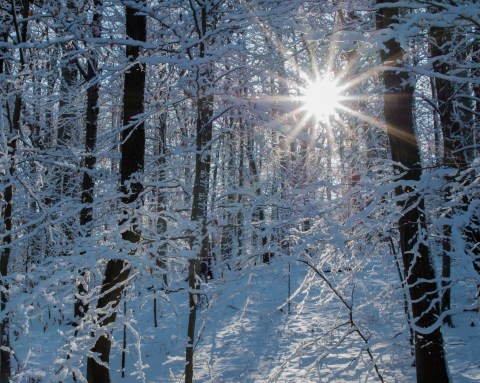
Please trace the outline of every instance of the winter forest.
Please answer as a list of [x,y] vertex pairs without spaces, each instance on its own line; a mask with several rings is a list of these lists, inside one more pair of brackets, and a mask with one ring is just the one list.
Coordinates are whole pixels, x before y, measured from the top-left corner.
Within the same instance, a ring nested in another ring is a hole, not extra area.
[[472,383],[480,382],[480,1],[471,0],[0,0],[0,383],[21,382],[274,383],[319,382]]

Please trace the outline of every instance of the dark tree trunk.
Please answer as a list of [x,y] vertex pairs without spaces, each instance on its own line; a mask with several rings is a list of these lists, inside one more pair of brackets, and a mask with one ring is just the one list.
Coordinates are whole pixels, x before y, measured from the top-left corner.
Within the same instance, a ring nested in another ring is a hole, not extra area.
[[206,280],[211,276],[209,254],[209,239],[207,229],[207,207],[209,188],[210,160],[210,154],[205,154],[206,146],[211,142],[212,134],[212,125],[210,121],[213,110],[213,96],[207,96],[198,100],[197,137],[197,149],[193,198],[191,219],[198,224],[198,233],[192,240],[192,248],[198,249],[197,258],[190,261],[189,272],[189,289],[190,287],[189,300],[190,310],[187,333],[188,341],[186,352],[185,383],[191,383],[193,380],[193,360],[195,333],[196,314],[198,299],[198,294],[191,292],[199,288],[197,280],[198,276]]
[[[280,176],[280,196],[279,194],[280,204],[276,206],[276,218],[278,222],[277,235],[277,249],[282,249],[285,238],[287,234],[287,228],[285,223],[288,219],[287,200],[290,196],[289,196],[291,185],[291,172],[288,149],[289,149],[288,138],[281,133],[278,138],[278,142],[279,164],[280,168],[279,172]],[[281,94],[287,94],[286,92]]]
[[[191,242],[191,247],[197,251],[196,259],[190,260],[189,271],[189,316],[187,334],[185,374],[185,383],[193,383],[193,372],[196,312],[198,301],[198,295],[193,291],[199,287],[197,275],[206,280],[211,275],[209,255],[209,240],[207,228],[207,221],[209,186],[211,159],[210,147],[212,138],[213,95],[210,94],[210,83],[212,79],[212,70],[210,62],[198,65],[198,90],[196,132],[196,157],[191,220],[197,224],[197,231]],[[198,37],[203,38],[207,32],[208,6],[210,2],[205,2],[199,10],[200,14],[199,24],[197,24]],[[205,43],[203,40],[199,45],[199,58],[206,58]],[[199,12],[194,8],[192,12]]]
[[[124,195],[121,202],[126,206],[135,206],[143,189],[143,185],[136,177],[144,168],[145,137],[144,124],[140,115],[144,112],[145,72],[145,66],[135,61],[139,58],[140,47],[128,45],[126,49],[127,60],[134,64],[125,74],[123,101],[124,110],[123,121],[124,128],[122,135],[120,170],[121,176],[121,190]],[[115,310],[119,303],[130,272],[130,263],[121,259],[112,259],[108,261],[99,299],[97,305],[99,325],[103,327],[114,322],[116,317]],[[111,341],[108,335],[101,335],[97,340],[92,350],[105,365],[99,363],[93,358],[88,358],[87,369],[87,379],[89,383],[110,383],[108,363],[110,354]],[[146,42],[146,16],[138,15],[136,10],[130,7],[126,7],[126,32],[129,39]],[[130,227],[122,233],[122,239],[131,243],[137,243],[141,240],[135,218],[128,220],[126,219],[119,224],[125,224],[129,221]],[[132,181],[128,186],[126,181]],[[134,118],[138,115],[138,121]]]
[[[165,288],[168,284],[168,277],[166,273],[166,267],[167,247],[164,235],[168,227],[167,219],[162,215],[166,209],[166,197],[164,191],[160,189],[155,190],[157,207],[156,206],[156,211],[159,215],[156,222],[157,229],[157,233],[162,241],[158,248],[156,263],[157,266],[162,269],[163,275],[163,281]],[[165,170],[167,146],[166,143],[167,119],[167,112],[163,112],[160,116],[159,120],[158,137],[159,142],[157,148],[157,155],[159,156],[158,165],[158,176],[157,181],[162,185],[166,180],[166,174]],[[153,299],[156,305],[156,298]]]
[[[474,124],[473,139],[475,147],[473,157],[479,156],[480,152],[480,83],[474,82],[472,85],[473,94],[475,98],[474,117]],[[480,68],[480,42],[478,38],[477,41],[472,48],[473,53],[472,56],[472,60],[476,68]],[[472,78],[480,78],[480,69],[476,69],[472,74]],[[477,27],[476,30],[477,35],[480,34],[480,27]]]
[[[456,169],[459,172],[466,168],[466,159],[465,148],[462,130],[459,120],[455,115],[454,105],[455,89],[454,84],[450,81],[445,79],[440,76],[447,76],[452,69],[450,64],[445,60],[452,48],[452,36],[448,29],[443,27],[432,27],[430,30],[430,48],[432,56],[435,60],[432,65],[435,73],[440,75],[434,79],[437,98],[438,111],[443,139],[443,166]],[[441,306],[442,312],[449,312],[451,304],[451,288],[450,290],[452,241],[451,234],[452,230],[451,225],[443,225],[444,237],[442,243],[443,250],[442,259],[442,299]],[[452,197],[451,192],[451,188],[448,184],[455,180],[455,176],[447,176],[445,180],[447,184],[444,192],[444,199],[447,204]],[[446,315],[444,321],[449,327],[453,325],[452,320],[450,315]],[[446,217],[451,219],[453,212],[448,210]]]
[[[8,269],[13,239],[12,231],[13,227],[12,221],[13,215],[14,193],[14,188],[13,181],[16,168],[15,156],[17,151],[17,138],[20,133],[20,122],[22,106],[22,95],[19,89],[15,95],[14,102],[13,115],[7,112],[10,128],[7,144],[7,155],[9,159],[9,167],[6,171],[8,173],[4,196],[4,205],[2,217],[5,230],[5,235],[3,239],[3,249],[0,256],[0,273],[1,277],[0,286],[0,312],[5,311],[8,300],[8,295],[9,285],[4,282],[8,274]],[[28,24],[26,20],[28,16],[30,4],[28,0],[22,0],[19,7],[23,23],[18,23],[17,10],[15,7],[15,1],[11,3],[11,14],[4,13],[1,18],[2,23],[1,28],[1,41],[7,42],[10,27],[14,27],[16,34],[17,43],[21,43],[27,40]],[[10,382],[11,366],[10,340],[9,338],[9,318],[7,313],[0,324],[0,383]],[[0,74],[7,74],[6,64],[3,58],[3,54],[7,54],[7,50],[2,48],[2,58],[0,62]],[[19,49],[20,62],[21,68],[18,69],[20,73],[25,69],[26,63],[23,49]]]
[[[11,250],[12,238],[12,219],[13,197],[13,185],[11,184],[15,170],[13,163],[8,170],[9,176],[9,182],[6,187],[4,196],[6,205],[3,210],[3,221],[6,233],[3,242],[3,250],[0,259],[0,271],[2,279],[0,286],[2,290],[0,294],[0,312],[5,311],[8,300],[8,291],[9,287],[7,283],[2,280],[8,276],[8,267]],[[8,316],[5,317],[0,324],[0,361],[1,365],[0,370],[0,383],[9,382],[11,364],[10,361],[9,322]],[[16,143],[13,139],[9,145],[9,157],[13,156],[16,150]]]
[[[444,350],[441,323],[437,323],[440,312],[439,299],[434,270],[427,244],[423,196],[416,195],[413,187],[397,187],[396,192],[398,196],[403,196],[403,201],[399,203],[403,210],[403,215],[399,221],[400,241],[405,274],[412,310],[412,320],[414,324],[417,383],[445,383],[449,381]],[[421,178],[420,155],[414,129],[413,110],[413,77],[402,69],[403,51],[398,41],[392,38],[385,43],[386,50],[381,52],[383,65],[389,68],[384,70],[383,77],[385,85],[384,107],[385,121],[391,149],[392,159],[408,170],[396,169],[398,173],[404,172],[402,180],[415,182]],[[398,21],[399,9],[390,5],[379,10],[377,17],[377,29],[390,28]],[[389,0],[377,0],[377,4],[393,3]]]
[[[114,259],[108,262],[97,306],[98,316],[98,324],[103,327],[115,322],[116,316],[115,310],[118,305],[130,271],[130,265],[122,260]],[[95,359],[89,357],[87,364],[87,381],[90,383],[106,383],[110,382],[109,368],[108,368],[110,353],[111,341],[108,335],[101,335],[96,341],[94,346],[91,351],[97,354],[97,357],[108,366],[100,365]]]
[[254,149],[255,145],[254,134],[254,129],[248,126],[247,135],[246,154],[250,173],[253,177],[251,187],[255,187],[255,192],[257,199],[257,203],[252,216],[253,221],[258,223],[260,230],[260,243],[258,243],[256,231],[252,237],[253,247],[256,248],[260,245],[261,249],[260,253],[262,258],[262,262],[265,264],[266,258],[270,259],[270,257],[267,253],[266,249],[268,241],[265,232],[265,211],[261,204],[260,198],[262,194],[262,191],[260,187],[260,178],[256,160],[255,159]]
[[[473,262],[473,267],[480,276],[480,246],[477,245],[480,241],[480,218],[477,212],[474,214],[465,230],[467,253],[471,255]],[[480,141],[480,84],[477,82],[472,84],[473,94],[476,100],[475,105],[474,128],[472,133],[473,139],[475,145],[473,158],[474,157],[479,155]],[[472,48],[473,52],[473,61],[477,67],[480,68],[480,42],[478,39]],[[468,206],[471,201],[470,196],[463,196],[463,209],[468,211]],[[476,78],[480,77],[480,69],[477,69],[472,76],[472,78]],[[480,298],[480,283],[478,283],[477,295],[476,298]],[[476,34],[480,33],[480,28],[476,28]]]
[[[2,280],[8,275],[8,267],[11,251],[13,238],[12,231],[13,206],[14,202],[13,195],[14,190],[13,181],[16,169],[15,156],[17,149],[17,138],[10,138],[8,142],[8,156],[10,159],[10,165],[8,171],[8,183],[5,189],[5,207],[3,213],[3,218],[5,230],[5,235],[3,241],[4,248],[0,258],[0,271],[2,278],[0,285],[1,290],[0,295],[0,311],[5,311],[8,300],[8,295],[9,285]],[[5,382],[9,382],[11,364],[10,359],[9,318],[7,314],[0,324],[0,346],[2,347],[0,351],[0,360],[1,364],[0,373],[1,383]],[[15,98],[14,110],[12,118],[13,133],[12,137],[16,136],[20,130],[20,123],[22,99],[21,95],[17,94]]]
[[[209,188],[209,183],[211,156],[207,147],[211,143],[212,135],[212,127],[211,118],[213,114],[213,96],[206,95],[201,97],[198,101],[197,134],[196,147],[197,149],[191,220],[198,224],[198,232],[196,236],[192,241],[192,247],[199,250],[197,254],[197,259],[190,261],[189,274],[189,286],[191,291],[198,289],[197,276],[206,280],[211,277],[209,253],[209,239],[207,229],[207,211]],[[198,295],[190,291],[189,297],[190,310],[187,335],[188,341],[186,352],[185,383],[191,383],[193,380],[193,359],[194,347],[196,314]],[[204,73],[204,76],[210,77],[210,73]]]
[[[238,156],[239,160],[238,169],[238,187],[242,190],[244,186],[244,133],[245,127],[241,118],[238,118]],[[236,228],[237,254],[237,258],[239,258],[235,260],[235,268],[239,268],[244,254],[244,245],[243,232],[244,218],[243,209],[239,208],[236,215],[236,220],[235,224]],[[243,197],[242,193],[238,193],[236,202],[238,206],[242,206],[243,202]]]
[[[78,70],[75,63],[76,58],[72,54],[73,47],[67,44],[63,48],[64,57],[71,57],[67,62],[63,63],[60,71],[61,75],[60,88],[60,98],[58,106],[59,114],[57,125],[57,155],[66,163],[74,163],[76,162],[71,149],[76,139],[75,135],[78,118],[76,111],[76,92],[74,91],[78,78]],[[64,197],[68,199],[72,199],[78,195],[78,189],[77,178],[73,169],[61,165],[55,167],[54,176],[52,180],[55,183],[56,193],[55,199],[58,201]],[[62,223],[62,231],[64,235],[61,255],[71,255],[73,240],[76,234],[74,230],[75,226],[75,218],[71,217],[67,217]],[[67,12],[74,14],[77,12],[76,6],[72,0],[67,0],[66,3]]]
[[[0,258],[0,272],[2,279],[0,282],[1,293],[0,291],[0,313],[5,310],[8,297],[5,291],[8,291],[8,286],[3,280],[8,276],[8,266],[10,255],[10,245],[12,241],[11,230],[12,207],[13,201],[13,185],[11,185],[11,179],[8,179],[2,203],[6,205],[1,209],[3,222],[6,234],[3,240],[3,249]],[[11,366],[10,361],[9,343],[8,322],[8,318],[5,318],[0,324],[0,383],[8,382],[10,375],[10,370]],[[0,36],[1,42],[7,42],[8,38],[8,32],[10,21],[10,15],[3,13],[0,16],[1,34]],[[6,73],[5,66],[5,62],[4,58],[8,52],[6,48],[1,48],[0,59],[0,76],[2,77]],[[15,146],[11,147],[14,142],[9,141],[9,158],[15,151]],[[8,171],[10,178],[14,169],[10,168]],[[1,107],[3,112],[3,104]]]
[[[92,220],[92,207],[94,191],[94,180],[91,172],[94,168],[96,164],[96,157],[94,154],[96,148],[98,124],[99,108],[98,102],[99,98],[100,84],[96,79],[98,68],[98,63],[94,53],[92,52],[87,62],[88,67],[87,72],[87,79],[90,83],[87,89],[86,127],[85,136],[85,150],[86,154],[85,161],[85,168],[88,170],[84,172],[82,184],[82,204],[84,204],[80,214],[80,223],[86,231],[85,235],[89,235],[91,228],[87,226]],[[101,38],[101,14],[98,7],[100,6],[102,0],[95,0],[94,5],[96,9],[93,17],[91,30],[93,38]]]
[[[98,124],[99,108],[98,102],[99,98],[100,84],[96,79],[98,67],[98,63],[93,51],[87,62],[88,67],[87,72],[87,79],[90,83],[87,89],[86,128],[85,133],[85,166],[86,170],[83,175],[81,200],[83,205],[80,215],[80,224],[84,229],[83,235],[89,237],[91,232],[92,212],[92,206],[94,198],[94,189],[95,183],[92,172],[96,164],[96,157],[94,153],[96,148]],[[85,271],[80,271],[80,278],[78,286],[78,293],[74,307],[74,316],[77,320],[83,318],[89,307],[88,303],[81,298],[88,292],[88,284],[85,278]],[[93,16],[91,29],[93,38],[101,38],[101,14],[99,8],[101,4],[101,0],[94,0],[95,10]]]
[[[226,197],[228,208],[226,212],[224,213],[227,223],[222,231],[221,244],[221,260],[227,262],[228,267],[230,267],[230,260],[236,256],[234,245],[236,231],[234,214],[231,210],[234,205],[235,199],[234,194],[229,192]],[[228,125],[230,132],[224,136],[225,146],[223,157],[224,170],[222,173],[222,179],[223,187],[226,189],[235,177],[235,151],[234,147],[235,141],[234,131],[235,127],[233,116],[228,119]]]

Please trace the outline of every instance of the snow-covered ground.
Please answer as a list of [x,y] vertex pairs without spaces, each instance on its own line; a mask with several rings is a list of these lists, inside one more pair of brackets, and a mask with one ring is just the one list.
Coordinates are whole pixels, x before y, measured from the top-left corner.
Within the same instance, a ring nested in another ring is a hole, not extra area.
[[[197,319],[197,339],[195,351],[195,382],[380,382],[379,373],[386,382],[415,382],[415,370],[411,354],[401,292],[394,269],[385,262],[356,273],[330,272],[325,274],[349,304],[353,304],[353,319],[359,331],[369,340],[367,344],[348,322],[348,310],[321,279],[304,264],[286,258],[238,271],[226,271],[205,286],[205,294]],[[111,377],[113,382],[130,382],[141,381],[156,383],[181,382],[183,378],[186,325],[188,318],[188,299],[185,280],[180,280],[170,286],[171,292],[164,298],[157,296],[157,313],[158,327],[154,327],[153,304],[153,293],[136,286],[134,279],[129,289],[126,316],[121,305],[115,327],[111,361]],[[29,382],[29,377],[36,376],[43,381],[72,382],[71,373],[63,375],[62,364],[78,368],[85,373],[85,352],[91,339],[87,334],[79,335],[76,343],[67,344],[73,330],[58,314],[50,312],[50,318],[43,316],[43,321],[29,320],[28,325],[13,341],[22,372],[17,377],[18,382]],[[480,382],[480,315],[473,311],[454,315],[455,328],[444,328],[449,365],[454,383]],[[123,335],[122,323],[126,323],[127,345],[125,378],[121,377],[121,359]],[[467,299],[460,285],[455,285],[454,300]],[[289,279],[292,298],[288,305]]]

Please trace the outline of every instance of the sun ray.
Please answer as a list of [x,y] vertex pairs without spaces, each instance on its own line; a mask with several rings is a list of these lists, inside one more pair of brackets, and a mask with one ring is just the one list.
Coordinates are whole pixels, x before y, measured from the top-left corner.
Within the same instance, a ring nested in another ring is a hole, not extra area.
[[330,117],[334,116],[343,98],[341,95],[341,89],[336,80],[332,80],[327,76],[307,83],[305,88],[300,89],[301,94],[298,98],[298,100],[301,104],[300,110],[305,112],[308,116],[312,116],[318,121],[328,121]]

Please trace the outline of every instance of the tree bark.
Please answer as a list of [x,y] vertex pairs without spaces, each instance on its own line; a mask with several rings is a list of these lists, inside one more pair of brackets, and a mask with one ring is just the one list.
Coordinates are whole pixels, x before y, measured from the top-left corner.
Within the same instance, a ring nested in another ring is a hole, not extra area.
[[[415,193],[412,186],[399,187],[395,190],[397,195],[404,198],[399,204],[403,209],[403,214],[399,221],[400,240],[405,278],[407,283],[412,312],[412,320],[414,325],[417,383],[445,383],[449,381],[440,324],[438,318],[440,313],[439,298],[433,265],[430,256],[427,240],[423,197]],[[383,78],[385,86],[384,105],[385,122],[390,144],[392,160],[399,164],[396,170],[403,181],[417,182],[421,177],[420,153],[414,129],[413,104],[414,80],[411,75],[402,69],[404,52],[397,40],[393,38],[385,42],[386,50],[380,53],[384,67]],[[394,28],[394,24],[398,22],[399,8],[390,5],[398,1],[377,0],[377,4],[390,3],[384,7],[380,7],[377,16],[377,29]]]
[[[63,47],[64,57],[70,57],[66,62],[62,63],[60,71],[60,98],[58,106],[59,116],[57,123],[57,130],[56,138],[57,142],[56,149],[60,158],[66,163],[75,163],[77,162],[72,153],[72,147],[76,139],[76,135],[78,119],[76,103],[77,96],[74,90],[78,80],[78,70],[75,63],[76,57],[72,55],[73,46],[66,44]],[[79,189],[77,178],[73,169],[60,165],[54,167],[54,171],[52,180],[55,184],[55,200],[59,201],[65,197],[72,199],[78,196]],[[61,225],[61,229],[64,236],[61,253],[63,255],[70,255],[72,252],[73,240],[78,234],[75,229],[75,218],[67,216]],[[68,13],[74,16],[77,12],[76,5],[73,0],[67,0],[65,6]],[[67,33],[69,33],[71,28],[67,27]],[[61,8],[60,3],[57,7]]]
[[[166,272],[167,262],[166,264],[167,252],[167,247],[165,237],[165,232],[167,231],[168,225],[167,219],[161,215],[165,212],[167,200],[165,193],[162,189],[155,189],[156,201],[156,212],[159,214],[156,220],[156,232],[162,242],[159,246],[157,252],[156,265],[163,270],[163,283],[165,288],[168,284],[168,277]],[[159,156],[158,163],[157,181],[161,184],[166,181],[166,174],[165,170],[167,150],[166,140],[167,124],[167,112],[165,111],[160,115],[159,122],[159,126],[156,131],[158,135],[158,144],[156,148],[157,155]],[[156,303],[156,298],[154,298],[154,302]]]
[[[459,171],[465,168],[466,163],[463,151],[463,144],[461,136],[461,127],[455,116],[455,112],[453,106],[453,100],[455,93],[454,84],[450,81],[440,77],[434,78],[439,118],[443,140],[443,166],[453,168]],[[444,60],[443,56],[446,55],[451,47],[452,38],[450,33],[447,28],[441,27],[432,27],[430,30],[430,48],[431,54],[434,59],[433,66],[435,73],[442,75],[448,75],[450,70],[452,69],[450,64]],[[449,312],[451,304],[451,292],[450,288],[451,268],[452,241],[451,234],[452,230],[451,225],[444,225],[443,230],[444,237],[442,241],[442,295],[441,308],[442,312]],[[451,196],[451,187],[447,184],[453,181],[455,177],[447,176],[445,179],[446,184],[444,194],[444,200],[447,204]],[[443,322],[453,327],[452,319],[450,315],[446,315]],[[448,210],[446,217],[451,218],[453,212]]]
[[[140,55],[140,47],[132,45],[127,45],[126,52],[127,59],[132,65],[125,74],[123,101],[124,109],[120,167],[121,179],[122,203],[126,206],[135,207],[143,189],[143,185],[136,177],[143,171],[145,148],[145,133],[143,120],[145,84],[145,65],[136,62]],[[99,299],[97,305],[99,326],[104,327],[114,322],[116,318],[115,310],[120,301],[121,295],[125,288],[131,267],[127,261],[120,259],[112,259],[108,261]],[[108,366],[111,346],[111,341],[108,335],[102,334],[96,341],[95,345],[92,350],[103,364],[98,363],[96,358],[89,357],[87,364],[87,379],[89,383],[109,383],[110,379]],[[146,42],[146,16],[138,14],[134,8],[126,6],[126,34],[130,39],[142,42]],[[140,242],[140,234],[135,218],[130,218],[130,226],[122,234],[122,239],[127,242],[136,243]],[[124,219],[119,225],[125,224],[128,219]]]
[[[255,139],[253,126],[248,126],[247,131],[246,155],[247,157],[249,172],[253,176],[250,181],[250,187],[255,188],[256,201],[256,205],[252,215],[252,218],[254,222],[258,223],[260,231],[260,236],[258,236],[257,231],[254,231],[252,238],[252,242],[253,248],[258,248],[259,245],[262,262],[267,260],[269,257],[266,246],[268,242],[265,232],[265,211],[261,204],[262,203],[261,199],[262,191],[260,185],[260,179],[258,167],[255,158]],[[260,237],[260,242],[258,241],[258,237]]]
[[[14,99],[14,105],[13,114],[7,113],[10,126],[10,134],[8,135],[7,150],[7,154],[9,161],[8,175],[4,198],[5,205],[2,216],[5,230],[5,235],[3,241],[3,249],[0,256],[0,273],[1,277],[0,286],[0,312],[4,312],[8,301],[9,285],[5,280],[8,275],[8,269],[13,239],[12,231],[13,227],[12,218],[13,220],[14,188],[13,181],[16,168],[15,156],[17,151],[17,140],[20,133],[21,125],[22,95],[21,90],[17,90]],[[24,20],[28,17],[30,2],[27,0],[23,0],[20,4],[20,11],[23,21],[21,25],[18,21],[15,2],[11,2],[11,13],[2,15],[2,27],[1,40],[7,43],[9,30],[12,26],[15,28],[17,43],[21,43],[27,40],[28,26],[28,21]],[[0,382],[5,383],[10,381],[11,368],[11,354],[9,332],[9,318],[7,314],[0,324]],[[20,60],[20,66],[19,73],[23,72],[26,65],[24,53],[20,48],[19,52]],[[7,72],[3,58],[0,62],[0,74],[8,73]],[[5,49],[2,53],[6,53]]]
[[[480,83],[476,82],[472,84],[472,88],[473,94],[475,98],[474,117],[474,125],[473,136],[474,148],[473,157],[475,158],[479,156],[480,152],[480,87]],[[477,39],[476,43],[472,47],[473,54],[472,55],[472,60],[474,64],[477,68],[480,68],[480,39]],[[476,69],[472,74],[472,78],[476,78],[480,77],[480,69]],[[480,27],[477,27],[476,30],[477,35],[480,34]]]
[[[87,91],[86,125],[85,134],[85,166],[86,170],[83,175],[81,201],[83,205],[80,215],[80,224],[84,231],[83,236],[89,237],[92,229],[91,224],[93,218],[92,213],[93,209],[92,206],[94,199],[94,189],[95,183],[92,172],[96,164],[96,157],[94,153],[96,148],[99,110],[98,99],[99,101],[100,83],[96,79],[98,68],[98,62],[93,51],[87,61],[87,76],[86,81],[90,82]],[[88,303],[81,298],[88,292],[88,283],[85,279],[85,271],[80,271],[80,275],[76,301],[74,307],[74,316],[77,320],[83,318],[89,307]],[[94,3],[95,10],[93,15],[91,28],[92,38],[101,38],[101,21],[102,15],[100,10],[101,0],[95,0]]]
[[[5,188],[5,192],[3,198],[1,212],[6,235],[3,240],[4,247],[0,257],[0,274],[2,278],[0,282],[0,313],[6,309],[6,305],[8,298],[7,293],[2,290],[8,291],[8,286],[4,281],[8,274],[8,266],[10,255],[10,245],[12,241],[12,237],[10,233],[11,229],[12,208],[13,200],[13,186],[10,179]],[[0,383],[9,382],[11,364],[10,363],[9,343],[8,322],[8,318],[5,318],[0,324]],[[7,42],[8,38],[8,32],[10,21],[10,15],[3,13],[0,16],[0,25],[2,25],[2,31],[0,38],[2,42]],[[8,51],[4,48],[1,48],[0,63],[0,72],[1,78],[6,73],[4,56],[5,57]],[[15,142],[9,141],[9,158],[15,151],[15,147],[10,146]],[[8,172],[9,178],[12,176],[11,172],[15,169],[11,167],[4,172]]]
[[[213,76],[211,64],[207,62],[199,65],[197,69],[199,81],[197,83],[198,91],[196,129],[196,146],[195,175],[192,206],[191,220],[196,223],[197,229],[194,237],[191,241],[191,246],[197,253],[196,258],[190,260],[189,269],[189,316],[187,334],[185,374],[185,383],[193,383],[193,373],[196,313],[198,301],[198,294],[194,291],[199,288],[198,277],[208,279],[210,274],[209,255],[208,218],[207,220],[208,206],[209,182],[211,161],[210,144],[211,146],[213,124],[212,123],[214,97],[210,92],[210,84]],[[199,57],[203,59],[206,55],[206,47],[203,37],[207,34],[208,16],[208,8],[209,2],[204,2],[200,9],[200,18],[197,28],[198,37],[203,40],[199,43]],[[199,10],[192,9],[193,13]]]
[[[467,251],[469,251],[472,256],[473,262],[473,267],[480,276],[480,248],[478,244],[480,241],[480,218],[477,213],[470,221],[470,225],[466,228],[465,233],[467,240]],[[474,119],[473,140],[475,144],[474,154],[474,158],[479,155],[480,139],[480,85],[478,82],[473,84],[472,88],[475,99],[475,115]],[[473,48],[473,62],[480,68],[480,42],[478,39]],[[468,196],[464,196],[464,203],[465,201],[464,210],[468,209],[468,204],[471,200]],[[473,78],[478,78],[480,74],[480,69],[477,70]],[[480,298],[480,283],[478,283],[477,298]],[[476,29],[477,34],[480,33],[480,28]]]

